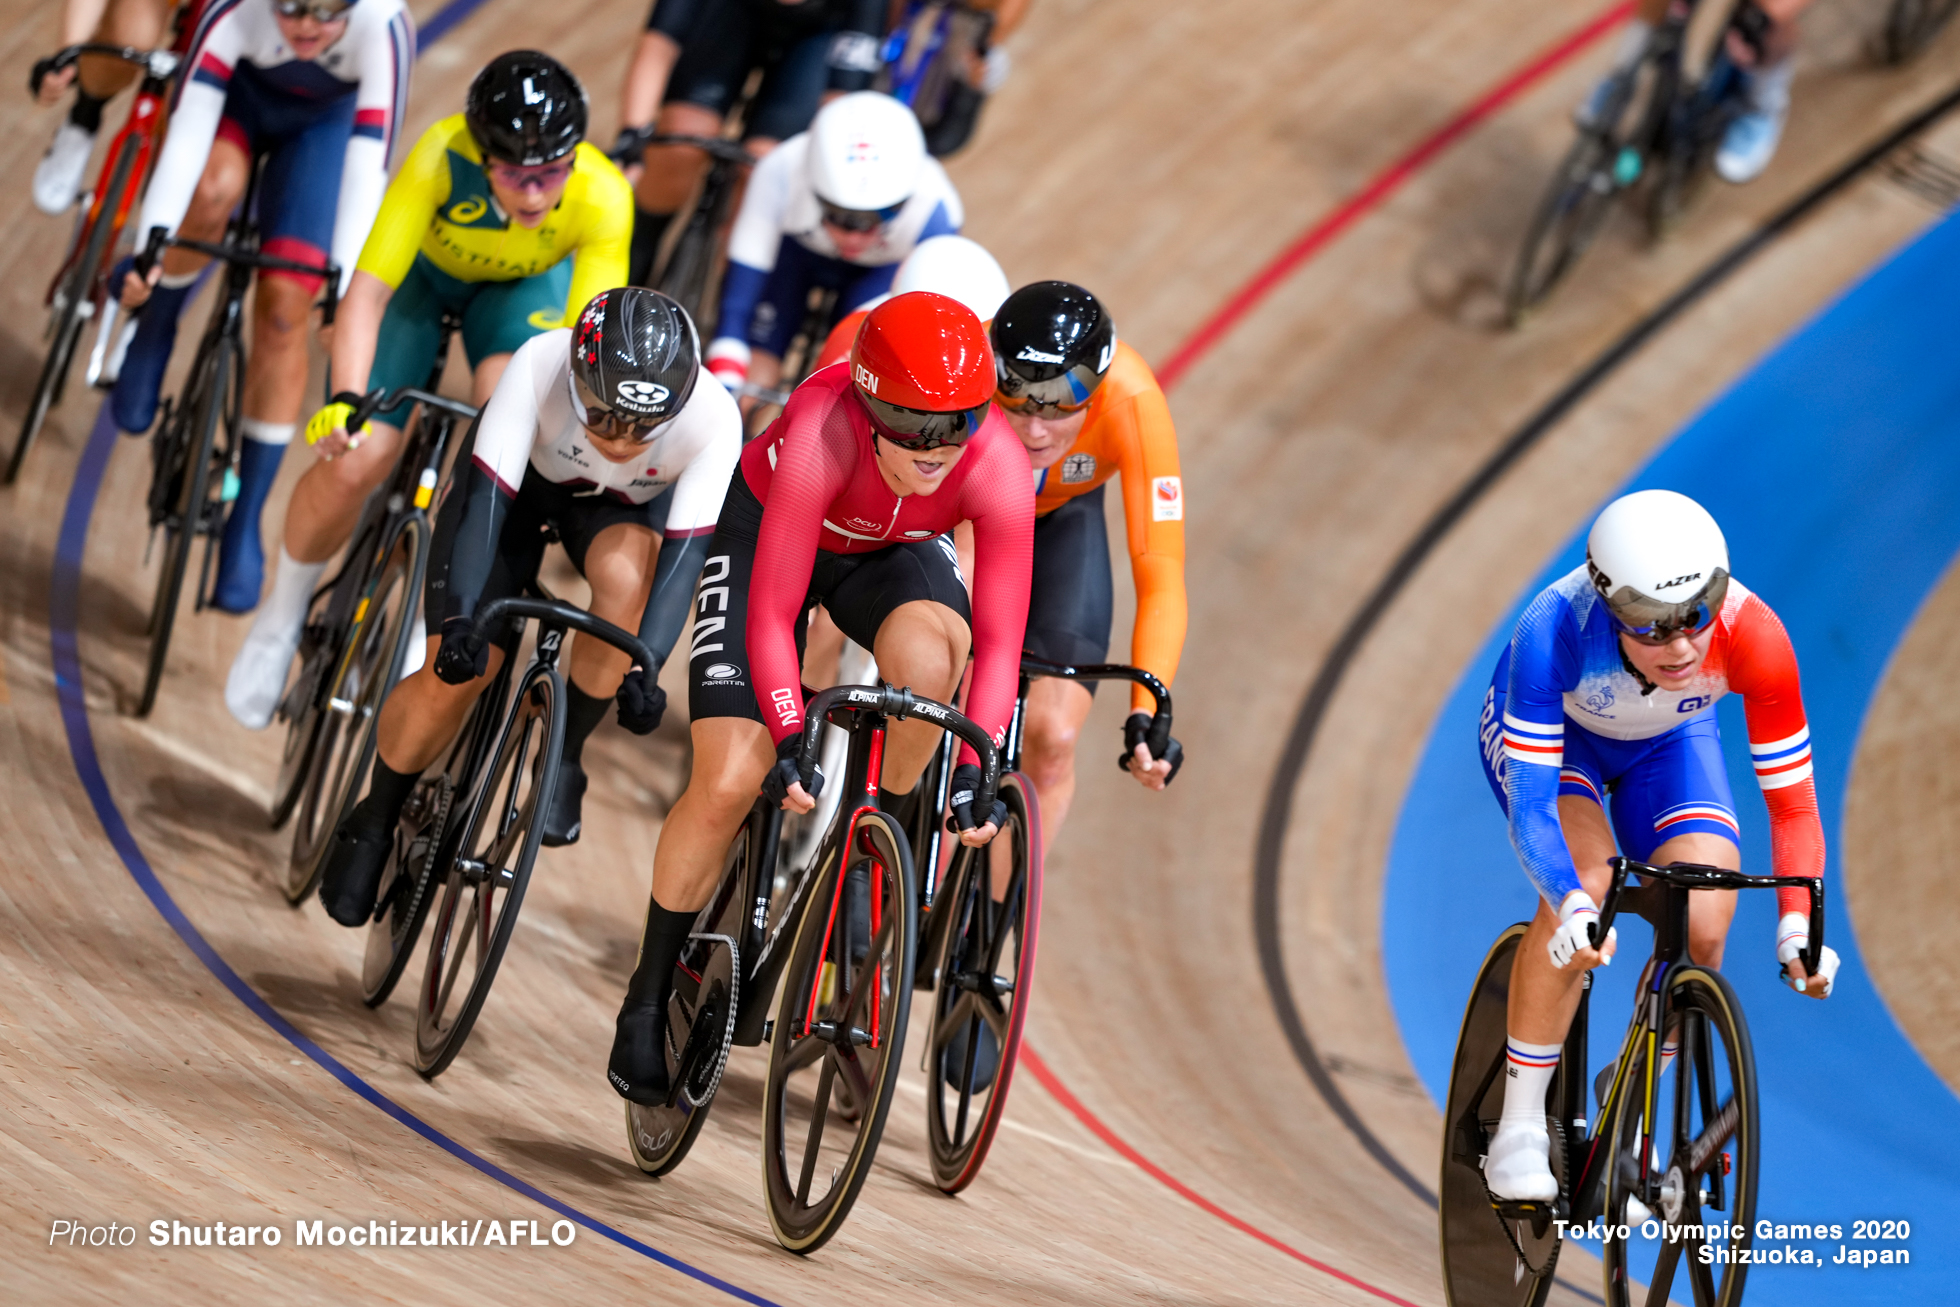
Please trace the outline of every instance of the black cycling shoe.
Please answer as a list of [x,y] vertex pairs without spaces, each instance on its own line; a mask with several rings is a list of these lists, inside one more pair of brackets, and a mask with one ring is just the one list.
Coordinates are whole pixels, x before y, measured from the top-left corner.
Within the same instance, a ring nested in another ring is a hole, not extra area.
[[560,847],[576,843],[580,837],[582,824],[581,814],[582,800],[587,787],[587,777],[578,764],[566,759],[561,763],[549,809],[545,815],[541,842],[544,847]]
[[375,912],[379,886],[392,846],[391,830],[377,821],[371,809],[372,798],[364,798],[335,830],[322,876],[319,896],[330,917],[343,926],[358,927],[368,924]]
[[607,1078],[615,1091],[628,1100],[646,1106],[665,1106],[669,1092],[669,1076],[665,1051],[666,1039],[665,1003],[655,1007],[629,1006],[617,1018],[615,1039],[609,1059]]
[[[974,1056],[972,1091],[977,1092],[990,1088],[998,1071],[1000,1056],[998,1041],[991,1027],[983,1021],[980,1025],[979,1036]],[[964,1022],[946,1046],[942,1056],[942,1073],[945,1083],[956,1090],[960,1088],[965,1066],[969,1025]]]

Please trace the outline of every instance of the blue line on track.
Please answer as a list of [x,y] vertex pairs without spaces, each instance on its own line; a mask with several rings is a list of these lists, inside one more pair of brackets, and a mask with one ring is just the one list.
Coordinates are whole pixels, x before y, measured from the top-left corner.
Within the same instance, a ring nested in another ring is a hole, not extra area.
[[[653,1247],[561,1201],[460,1144],[387,1097],[306,1036],[239,977],[184,913],[152,870],[113,799],[98,760],[83,689],[78,634],[78,600],[87,533],[106,469],[119,438],[106,401],[98,412],[65,507],[52,574],[50,604],[51,645],[59,705],[74,765],[107,837],[135,881],[178,936],[236,998],[289,1043],[370,1104],[481,1173],[583,1227],[671,1269],[756,1307],[773,1307],[777,1304]],[[450,0],[421,31],[417,48],[424,50],[477,10],[486,0]]]
[[67,502],[57,544],[50,599],[53,663],[61,712],[73,761],[104,831],[134,880],[177,935],[235,997],[282,1037],[353,1092],[398,1122],[492,1179],[585,1228],[669,1268],[757,1307],[777,1307],[773,1302],[655,1248],[563,1202],[467,1148],[387,1097],[301,1032],[239,976],[205,938],[158,879],[117,807],[99,764],[83,690],[78,643],[78,601],[84,552],[91,516],[118,436],[106,402],[90,435]]
[[[1782,1223],[1839,1223],[1849,1241],[1854,1219],[1911,1219],[1910,1267],[1752,1268],[1747,1288],[1767,1301],[1845,1304],[1951,1303],[1960,1268],[1951,1232],[1960,1216],[1960,1104],[1893,1023],[1861,960],[1843,890],[1843,807],[1861,725],[1893,651],[1960,546],[1960,376],[1951,351],[1960,334],[1960,218],[1951,218],[1908,247],[1780,346],[1683,431],[1622,489],[1675,488],[1704,502],[1726,531],[1737,576],[1766,600],[1788,627],[1802,663],[1819,798],[1830,850],[1827,937],[1844,961],[1834,997],[1820,1005],[1780,986],[1771,957],[1774,896],[1742,894],[1723,967],[1747,1008],[1760,1075],[1764,1150],[1758,1217]],[[1384,958],[1392,1002],[1412,1061],[1436,1101],[1443,1099],[1466,988],[1498,928],[1531,915],[1534,899],[1477,763],[1476,721],[1492,666],[1526,599],[1583,560],[1583,533],[1569,542],[1482,649],[1444,706],[1403,804],[1384,890]],[[1731,695],[1719,707],[1732,788],[1742,817],[1744,870],[1768,871],[1768,824],[1747,755],[1740,702]],[[1591,1051],[1596,1068],[1615,1055],[1638,963],[1597,972]],[[1650,934],[1640,921],[1622,922],[1622,959],[1643,957]],[[1795,1243],[1834,1257],[1838,1241]]]

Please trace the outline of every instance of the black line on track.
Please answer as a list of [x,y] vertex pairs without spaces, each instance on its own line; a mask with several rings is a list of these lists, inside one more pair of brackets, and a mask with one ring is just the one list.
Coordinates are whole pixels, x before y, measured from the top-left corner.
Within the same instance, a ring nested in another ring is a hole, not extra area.
[[1437,1207],[1437,1196],[1399,1161],[1361,1119],[1340,1089],[1307,1030],[1287,978],[1280,926],[1280,880],[1282,849],[1293,816],[1293,794],[1331,702],[1352,663],[1392,602],[1444,538],[1515,463],[1537,445],[1577,404],[1667,326],[1783,234],[1905,142],[1960,105],[1959,85],[1856,155],[1724,253],[1602,351],[1531,416],[1442,504],[1406,546],[1349,620],[1306,692],[1274,771],[1261,820],[1255,856],[1252,922],[1261,970],[1276,1015],[1295,1056],[1322,1099],[1363,1149],[1402,1185],[1431,1208]]

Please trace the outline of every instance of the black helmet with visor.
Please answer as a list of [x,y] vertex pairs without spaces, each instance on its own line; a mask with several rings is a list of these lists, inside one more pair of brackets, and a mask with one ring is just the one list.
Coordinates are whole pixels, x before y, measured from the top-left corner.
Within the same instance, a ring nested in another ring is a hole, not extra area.
[[576,418],[599,438],[631,438],[645,443],[686,407],[701,371],[698,335],[684,308],[663,293],[637,286],[602,291],[586,305],[573,331],[568,383]]
[[990,325],[997,375],[997,402],[1010,412],[1029,411],[1066,415],[1080,410],[1089,402],[1113,361],[1117,338],[1112,320],[1099,300],[1085,288],[1063,281],[1040,281],[1018,289],[1002,302]]
[[466,123],[486,163],[495,161],[527,168],[548,164],[571,154],[587,135],[588,99],[578,79],[559,61],[537,50],[518,50],[499,55],[486,64],[471,83],[465,102]]

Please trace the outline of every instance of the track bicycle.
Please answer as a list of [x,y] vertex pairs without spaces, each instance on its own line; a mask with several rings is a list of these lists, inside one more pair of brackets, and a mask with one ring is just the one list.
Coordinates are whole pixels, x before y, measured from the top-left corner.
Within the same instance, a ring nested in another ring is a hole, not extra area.
[[[726,136],[713,137],[658,133],[650,126],[624,133],[608,155],[621,167],[641,159],[650,146],[680,146],[706,153],[710,164],[686,211],[686,218],[662,241],[663,253],[656,257],[650,285],[672,297],[685,308],[704,338],[713,334],[718,312],[718,292],[725,261],[724,237],[732,221],[748,170],[756,161],[737,139]],[[748,101],[746,96],[729,117],[737,122]]]
[[[1592,973],[1588,972],[1545,1104],[1552,1166],[1562,1191],[1549,1203],[1497,1199],[1485,1185],[1481,1167],[1499,1118],[1505,1085],[1507,1006],[1512,963],[1527,926],[1521,922],[1501,932],[1481,967],[1463,1018],[1446,1102],[1439,1217],[1446,1294],[1453,1307],[1541,1307],[1549,1294],[1565,1227],[1602,1221],[1614,1231],[1603,1243],[1606,1302],[1616,1307],[1638,1302],[1664,1307],[1677,1280],[1684,1279],[1697,1307],[1738,1307],[1748,1266],[1735,1254],[1751,1246],[1760,1162],[1759,1103],[1752,1044],[1741,1004],[1725,976],[1686,957],[1691,890],[1802,888],[1809,894],[1809,939],[1803,963],[1814,974],[1824,941],[1824,892],[1820,878],[1752,875],[1690,863],[1661,867],[1614,856],[1613,877],[1591,937],[1603,941],[1618,912],[1629,909],[1653,923],[1656,935],[1619,1056],[1592,1084],[1599,1112],[1589,1135],[1586,1108],[1587,1029]],[[1670,1069],[1660,1052],[1667,1041],[1679,1049]],[[1671,1099],[1663,1082],[1672,1070]],[[1630,873],[1644,882],[1629,889]]]
[[642,1171],[662,1176],[680,1164],[706,1121],[732,1045],[772,1044],[762,1113],[765,1192],[773,1231],[784,1248],[803,1255],[815,1251],[840,1229],[870,1171],[900,1070],[916,965],[917,913],[911,843],[896,818],[881,809],[880,771],[889,723],[911,717],[933,722],[974,748],[983,774],[974,807],[987,811],[1001,783],[1000,755],[983,729],[953,708],[882,683],[876,686],[842,685],[817,693],[807,705],[800,762],[806,773],[818,756],[820,727],[828,720],[850,735],[845,768],[826,782],[844,798],[816,855],[783,894],[772,892],[784,813],[760,797],[729,847],[724,872],[676,966],[667,1022],[668,1098],[660,1105],[625,1104],[629,1151]]
[[136,65],[143,74],[130,115],[113,139],[87,205],[81,206],[68,248],[51,281],[46,298],[50,316],[45,335],[49,348],[4,476],[4,484],[13,484],[50,411],[60,402],[86,322],[101,317],[103,327],[87,368],[91,385],[100,377],[107,349],[115,301],[106,277],[131,209],[142,192],[163,131],[169,86],[181,63],[181,55],[171,50],[147,50],[86,42],[66,48],[36,64],[31,82],[37,93],[43,77],[76,64],[82,55],[102,55]]
[[806,292],[803,318],[783,357],[777,386],[770,387],[743,381],[738,395],[757,401],[746,419],[746,429],[751,436],[758,435],[773,421],[796,388],[809,374],[835,323],[840,292],[836,288],[819,284],[811,286]]
[[1650,234],[1656,240],[1670,231],[1711,170],[1711,161],[1726,129],[1744,107],[1746,76],[1726,51],[1731,32],[1758,43],[1769,20],[1751,0],[1736,0],[1726,9],[1709,0],[1672,0],[1640,60],[1613,73],[1577,116],[1578,136],[1559,165],[1527,231],[1507,288],[1506,311],[1514,327],[1545,301],[1592,244],[1620,196],[1639,194]]
[[275,830],[297,814],[284,888],[289,901],[299,906],[317,883],[333,831],[350,808],[370,768],[379,711],[423,629],[416,619],[426,574],[432,529],[430,507],[458,426],[475,422],[476,407],[434,393],[457,319],[444,314],[434,369],[426,388],[378,389],[359,399],[347,423],[356,431],[374,415],[410,403],[419,405],[404,428],[403,449],[389,478],[369,496],[338,571],[314,593],[287,689],[275,715],[286,724],[286,741],[270,817]]
[[1897,65],[1907,63],[1925,52],[1960,7],[1960,0],[1893,0],[1879,42],[1879,52],[1887,63]]
[[167,246],[199,252],[224,264],[219,302],[213,308],[181,391],[166,401],[151,446],[154,468],[147,501],[152,545],[160,528],[164,536],[164,554],[149,622],[150,651],[136,716],[147,716],[155,703],[195,540],[207,541],[193,590],[193,612],[203,611],[212,585],[219,541],[237,491],[236,471],[241,448],[240,420],[246,363],[244,302],[255,272],[280,271],[324,279],[323,325],[334,323],[340,267],[329,259],[322,266],[263,254],[254,213],[263,170],[263,155],[252,161],[245,195],[220,244],[166,236],[163,228],[154,228],[134,264],[138,275],[146,275]]
[[1156,701],[1146,742],[1155,757],[1166,751],[1172,727],[1171,696],[1160,680],[1147,671],[1121,664],[1062,666],[1023,654],[1016,702],[1006,738],[1000,796],[1008,804],[1008,823],[985,849],[951,845],[942,828],[955,752],[947,741],[929,764],[918,792],[932,801],[920,804],[911,831],[915,861],[922,871],[920,964],[914,983],[933,994],[924,1061],[927,1074],[927,1138],[935,1184],[946,1193],[958,1193],[977,1177],[1004,1113],[1028,1011],[1038,941],[1043,869],[1041,824],[1035,786],[1020,770],[1028,693],[1033,680],[1048,677],[1084,682],[1123,680],[1145,685]]
[[[511,938],[536,860],[560,764],[565,726],[565,681],[558,664],[568,630],[610,644],[647,669],[659,664],[639,638],[577,607],[552,598],[534,582],[524,597],[494,599],[475,614],[475,634],[488,641],[507,620],[501,665],[473,707],[440,772],[419,782],[404,811],[368,932],[363,968],[363,996],[371,1007],[384,1000],[412,950],[427,916],[429,928],[423,977],[417,993],[414,1065],[427,1079],[441,1074],[460,1052],[481,1013]],[[527,619],[539,624],[530,664],[518,673],[515,660]]]

